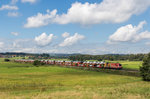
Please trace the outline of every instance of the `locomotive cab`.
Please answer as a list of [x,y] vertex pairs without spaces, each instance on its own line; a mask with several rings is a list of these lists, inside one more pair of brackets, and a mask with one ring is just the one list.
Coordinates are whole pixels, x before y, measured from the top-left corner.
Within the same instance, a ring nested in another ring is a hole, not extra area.
[[122,64],[119,64],[118,67],[118,69],[122,69]]

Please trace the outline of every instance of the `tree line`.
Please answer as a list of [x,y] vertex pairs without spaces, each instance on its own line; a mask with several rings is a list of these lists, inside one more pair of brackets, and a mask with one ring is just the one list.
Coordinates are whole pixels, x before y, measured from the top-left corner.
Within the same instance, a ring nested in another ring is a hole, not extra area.
[[80,61],[91,60],[95,60],[99,61],[106,60],[114,61],[118,60],[122,60],[137,61],[142,61],[145,55],[146,54],[107,54],[105,55],[79,55],[69,56],[69,59],[75,61]]

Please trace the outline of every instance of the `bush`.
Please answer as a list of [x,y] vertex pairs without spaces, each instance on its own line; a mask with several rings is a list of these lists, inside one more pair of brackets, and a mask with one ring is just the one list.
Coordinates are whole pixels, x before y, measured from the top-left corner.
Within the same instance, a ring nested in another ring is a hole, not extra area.
[[45,65],[46,64],[42,62],[41,65]]
[[11,60],[9,59],[4,59],[5,62],[9,62]]
[[141,75],[143,78],[143,80],[148,81],[150,81],[150,53],[144,57],[142,67],[140,67],[140,71]]
[[36,60],[33,62],[33,66],[34,65],[38,67],[40,65],[45,65],[45,63],[38,61],[40,60]]
[[35,60],[33,63],[33,65],[37,66],[42,64],[41,63],[39,60]]

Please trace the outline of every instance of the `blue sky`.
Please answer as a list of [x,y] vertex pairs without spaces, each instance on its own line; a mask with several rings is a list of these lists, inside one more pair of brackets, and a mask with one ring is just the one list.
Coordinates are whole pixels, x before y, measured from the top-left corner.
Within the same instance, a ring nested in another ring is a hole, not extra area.
[[146,53],[150,52],[150,28],[149,30],[150,22],[150,0],[88,0],[0,0],[0,52],[20,52],[43,53],[72,53],[95,54],[104,54],[117,53],[121,54],[136,53]]

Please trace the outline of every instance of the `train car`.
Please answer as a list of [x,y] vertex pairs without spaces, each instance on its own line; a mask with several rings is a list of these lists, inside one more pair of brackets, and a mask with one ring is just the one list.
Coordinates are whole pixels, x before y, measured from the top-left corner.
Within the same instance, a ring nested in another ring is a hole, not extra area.
[[56,65],[60,65],[60,61],[58,60],[56,61],[55,62]]
[[105,65],[103,63],[99,62],[97,62],[97,66],[95,67],[100,68],[101,68]]
[[87,62],[83,62],[83,67],[87,67]]
[[78,61],[73,61],[72,66],[78,66]]
[[94,68],[97,67],[97,62],[94,61],[92,64],[93,69]]
[[33,63],[35,61],[33,60],[28,60],[28,63]]
[[78,61],[78,66],[83,67],[83,62],[82,61]]
[[65,61],[65,66],[71,66],[72,64],[72,62],[70,61]]

